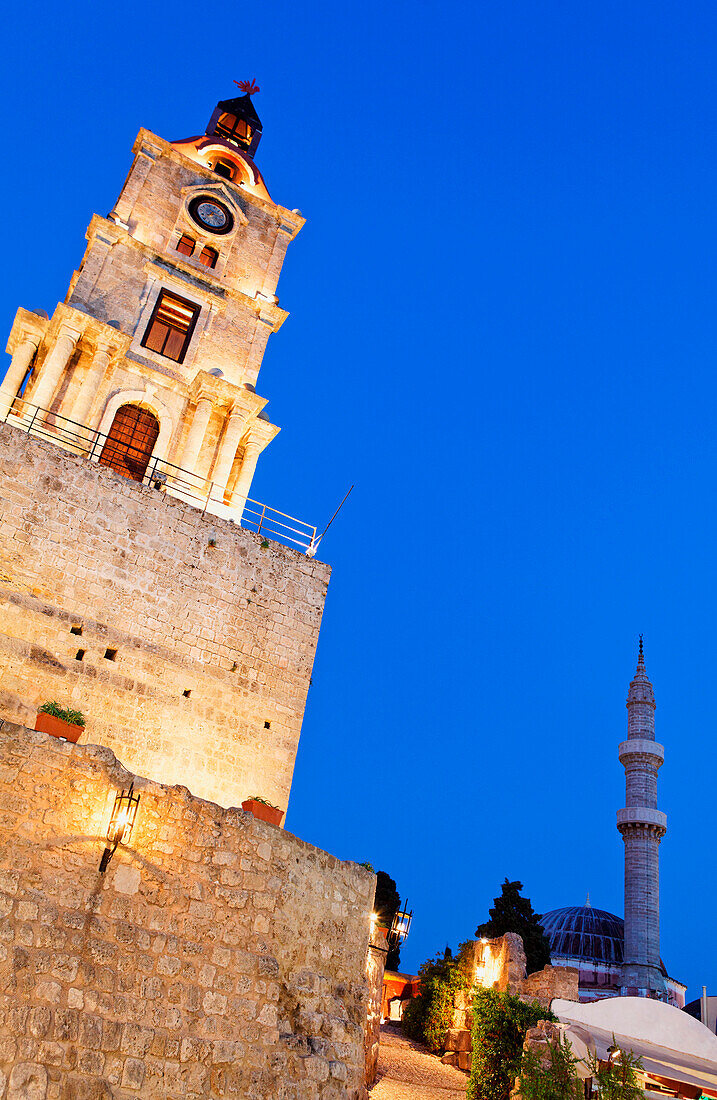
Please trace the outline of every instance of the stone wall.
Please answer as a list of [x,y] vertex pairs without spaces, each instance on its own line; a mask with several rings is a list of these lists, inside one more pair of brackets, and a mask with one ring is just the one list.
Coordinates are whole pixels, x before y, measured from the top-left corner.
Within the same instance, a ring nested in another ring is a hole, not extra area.
[[11,1100],[179,1100],[228,1096],[251,1100],[361,1100],[364,1096],[364,1028],[367,1010],[366,957],[375,877],[357,864],[343,862],[246,813],[199,800],[182,787],[171,788],[134,778],[140,806],[129,847],[119,847],[104,876],[97,871],[115,792],[133,780],[106,747],[69,744],[3,721],[0,732],[0,1095]]
[[388,951],[386,929],[375,925],[371,930],[367,963],[367,977],[369,993],[367,1021],[365,1033],[365,1082],[368,1088],[373,1084],[376,1078],[379,1054],[382,994],[386,959]]
[[108,745],[132,771],[171,783],[184,782],[195,794],[231,806],[257,794],[286,809],[330,567],[247,531],[37,439],[0,424],[0,501],[0,716],[33,726],[37,706],[52,698],[85,712],[88,726],[81,740]]

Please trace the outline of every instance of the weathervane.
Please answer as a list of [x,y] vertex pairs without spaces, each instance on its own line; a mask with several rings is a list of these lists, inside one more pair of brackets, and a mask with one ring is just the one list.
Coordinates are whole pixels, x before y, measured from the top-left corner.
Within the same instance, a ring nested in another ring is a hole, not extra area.
[[256,83],[254,79],[249,81],[245,80],[239,81],[233,81],[246,95],[251,96],[260,92],[260,88]]

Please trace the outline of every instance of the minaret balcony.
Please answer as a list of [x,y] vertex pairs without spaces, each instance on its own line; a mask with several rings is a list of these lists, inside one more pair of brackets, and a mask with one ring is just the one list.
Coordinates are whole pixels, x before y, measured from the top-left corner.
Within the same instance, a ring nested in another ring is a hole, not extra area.
[[640,738],[632,738],[619,744],[619,760],[624,765],[641,756],[648,756],[654,767],[659,768],[664,762],[664,746],[656,741]]
[[667,815],[661,811],[644,807],[628,807],[617,810],[617,827],[622,833],[624,828],[629,830],[631,826],[640,827],[654,828],[660,838],[665,834],[667,827]]

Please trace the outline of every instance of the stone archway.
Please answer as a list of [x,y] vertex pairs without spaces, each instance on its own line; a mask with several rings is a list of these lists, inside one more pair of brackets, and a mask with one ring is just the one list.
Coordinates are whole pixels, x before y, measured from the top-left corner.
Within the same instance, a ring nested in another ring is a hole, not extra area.
[[154,414],[138,405],[129,403],[123,405],[117,410],[98,460],[100,465],[104,465],[129,478],[141,482],[153,453],[160,431],[160,423]]

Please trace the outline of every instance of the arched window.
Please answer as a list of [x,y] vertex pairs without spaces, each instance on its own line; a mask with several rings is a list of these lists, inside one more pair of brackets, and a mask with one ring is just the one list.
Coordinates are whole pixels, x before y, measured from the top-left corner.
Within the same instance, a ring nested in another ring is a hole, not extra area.
[[142,481],[159,434],[159,422],[152,413],[136,405],[128,404],[119,408],[114,419],[99,459],[99,463],[109,467],[123,475],[137,481]]
[[186,234],[182,234],[176,246],[177,251],[184,255],[190,256],[193,254],[196,242],[193,238]]

